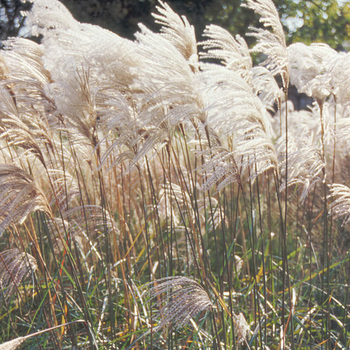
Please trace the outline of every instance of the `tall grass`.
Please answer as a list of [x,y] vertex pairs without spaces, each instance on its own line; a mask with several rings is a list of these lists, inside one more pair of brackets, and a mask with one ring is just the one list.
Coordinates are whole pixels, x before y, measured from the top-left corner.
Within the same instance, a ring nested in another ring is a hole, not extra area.
[[[248,0],[246,5],[260,16],[263,27],[247,32],[258,40],[250,50],[244,39],[212,24],[204,30],[204,41],[197,43],[192,25],[161,1],[154,16],[161,29],[156,34],[142,25],[132,42],[97,26],[78,23],[57,0],[34,0],[32,9],[27,15],[27,27],[31,34],[42,36],[40,45],[26,38],[9,38],[0,54],[0,337],[3,347],[30,349],[298,349],[302,348],[345,349],[350,347],[349,282],[350,161],[349,126],[350,57],[348,53],[339,53],[324,44],[305,45],[298,43],[287,46],[275,6],[270,0]],[[315,100],[308,110],[296,111],[288,99],[289,82]],[[253,64],[252,53],[266,58],[259,64]]]

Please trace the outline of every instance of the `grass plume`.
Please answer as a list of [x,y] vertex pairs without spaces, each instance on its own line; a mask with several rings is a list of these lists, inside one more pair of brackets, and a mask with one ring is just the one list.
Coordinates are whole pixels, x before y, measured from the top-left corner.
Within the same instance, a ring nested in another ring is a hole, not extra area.
[[[34,6],[27,14],[27,28],[41,39],[36,43],[27,38],[9,38],[0,52],[0,318],[0,347],[17,347],[23,340],[27,349],[89,348],[94,349],[167,349],[312,348],[343,349],[350,347],[349,282],[349,238],[350,198],[348,184],[350,174],[348,53],[340,53],[322,44],[286,44],[282,25],[274,3],[269,0],[248,0],[245,5],[261,17],[262,28],[248,30],[258,40],[253,48],[248,47],[244,38],[212,24],[205,29],[203,42],[197,42],[194,28],[185,17],[175,13],[167,3],[160,0],[154,18],[159,30],[153,31],[141,24],[134,40],[127,40],[98,26],[77,22],[61,3],[55,0],[32,0]],[[297,111],[288,97],[290,82],[314,100],[307,110]],[[261,63],[256,63],[251,54],[265,55]]]

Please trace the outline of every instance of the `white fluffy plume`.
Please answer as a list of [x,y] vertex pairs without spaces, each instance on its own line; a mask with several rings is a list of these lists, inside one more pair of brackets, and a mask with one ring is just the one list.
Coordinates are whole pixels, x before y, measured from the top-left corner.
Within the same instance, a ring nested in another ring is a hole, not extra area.
[[289,72],[285,37],[282,25],[280,21],[278,12],[272,0],[247,0],[246,7],[250,8],[260,15],[260,21],[264,26],[266,28],[271,28],[271,30],[260,28],[251,28],[252,32],[247,34],[257,38],[257,43],[253,49],[253,51],[262,53],[268,56],[264,63],[269,70],[275,75],[281,75],[283,86],[287,90],[289,83]]

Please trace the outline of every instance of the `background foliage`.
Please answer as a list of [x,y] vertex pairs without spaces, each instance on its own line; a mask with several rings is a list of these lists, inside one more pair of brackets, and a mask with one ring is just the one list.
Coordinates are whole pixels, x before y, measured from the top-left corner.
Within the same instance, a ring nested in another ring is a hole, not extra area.
[[[350,33],[350,2],[334,0],[308,0],[304,1],[296,0],[277,0],[275,3],[284,25],[288,44],[298,41],[307,43],[316,42],[324,42],[339,50],[343,50],[348,45]],[[131,38],[138,29],[138,23],[141,22],[153,29],[155,28],[151,15],[155,10],[157,0],[62,0],[78,21],[96,24],[113,31],[124,37]],[[185,15],[195,27],[198,38],[200,37],[206,24],[212,23],[219,25],[227,29],[232,33],[244,35],[249,25],[257,25],[258,17],[253,15],[249,10],[241,7],[243,0],[172,0],[168,2],[179,15]],[[23,23],[20,11],[29,7],[18,0],[1,0],[0,11],[0,40],[10,36],[16,36]]]

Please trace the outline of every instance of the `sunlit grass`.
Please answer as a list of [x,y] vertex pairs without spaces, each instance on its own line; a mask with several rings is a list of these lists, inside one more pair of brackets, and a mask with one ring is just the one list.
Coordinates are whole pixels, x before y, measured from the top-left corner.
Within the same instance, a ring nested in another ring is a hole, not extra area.
[[[37,0],[27,18],[34,34],[43,34],[41,45],[24,38],[11,39],[0,55],[0,341],[6,349],[107,349],[280,349],[320,348],[343,349],[350,347],[348,279],[350,256],[348,250],[349,189],[346,184],[350,175],[348,134],[347,67],[342,81],[337,70],[349,57],[324,46],[286,46],[278,15],[271,0],[248,1],[248,5],[261,16],[266,27],[253,33],[258,40],[253,52],[263,52],[269,59],[256,67],[245,41],[214,25],[204,31],[208,40],[198,48],[192,26],[161,2],[155,19],[161,24],[160,34],[141,27],[135,41],[129,41],[101,28],[76,22],[55,0],[44,2]],[[287,103],[289,80],[302,92],[308,93],[316,101],[309,111],[296,111]]]

